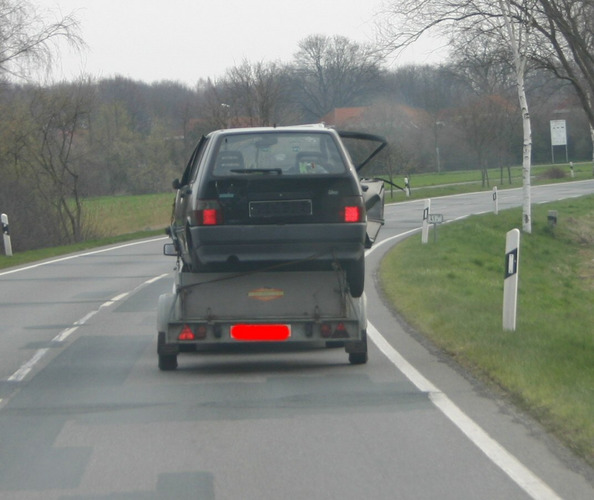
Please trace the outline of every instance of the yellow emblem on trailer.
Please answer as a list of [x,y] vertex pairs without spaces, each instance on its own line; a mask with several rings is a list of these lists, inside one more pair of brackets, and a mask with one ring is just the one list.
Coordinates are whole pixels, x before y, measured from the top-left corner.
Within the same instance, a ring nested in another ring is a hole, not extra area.
[[247,293],[249,298],[261,301],[269,301],[281,298],[284,296],[284,291],[279,289],[271,288],[258,288]]

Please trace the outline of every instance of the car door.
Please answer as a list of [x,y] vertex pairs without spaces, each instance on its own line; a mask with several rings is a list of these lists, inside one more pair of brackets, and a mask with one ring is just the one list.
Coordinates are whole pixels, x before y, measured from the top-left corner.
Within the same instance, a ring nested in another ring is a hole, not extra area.
[[[385,195],[383,179],[360,177],[359,181],[361,185],[367,216],[367,230],[366,247],[369,248],[373,245],[381,228],[384,223],[384,201]],[[380,136],[366,133],[350,131],[340,131],[338,132],[354,163],[359,174],[371,161],[375,157],[384,149],[387,144],[386,139]]]

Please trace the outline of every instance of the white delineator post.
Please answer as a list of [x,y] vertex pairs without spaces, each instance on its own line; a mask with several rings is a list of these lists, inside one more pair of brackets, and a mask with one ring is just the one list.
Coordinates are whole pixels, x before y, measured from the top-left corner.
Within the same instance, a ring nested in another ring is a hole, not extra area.
[[426,199],[423,212],[422,231],[422,243],[424,244],[428,243],[429,225],[429,218],[431,203],[431,199]]
[[518,286],[519,257],[520,253],[520,233],[519,229],[513,229],[507,233],[506,240],[505,269],[503,305],[503,329],[508,330],[515,331],[516,327],[517,304]]
[[1,222],[1,226],[3,235],[4,247],[6,256],[12,256],[12,251],[11,242],[8,223],[8,218],[6,214],[1,214],[0,216]]
[[494,210],[494,214],[497,215],[498,215],[498,193],[497,186],[494,186],[493,189],[493,194]]

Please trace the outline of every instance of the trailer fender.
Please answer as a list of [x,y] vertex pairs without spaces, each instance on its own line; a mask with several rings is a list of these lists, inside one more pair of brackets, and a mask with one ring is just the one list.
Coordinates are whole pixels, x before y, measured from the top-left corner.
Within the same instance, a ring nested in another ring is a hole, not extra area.
[[167,332],[169,323],[172,319],[171,317],[174,306],[176,296],[173,294],[161,294],[158,301],[157,318],[157,332]]

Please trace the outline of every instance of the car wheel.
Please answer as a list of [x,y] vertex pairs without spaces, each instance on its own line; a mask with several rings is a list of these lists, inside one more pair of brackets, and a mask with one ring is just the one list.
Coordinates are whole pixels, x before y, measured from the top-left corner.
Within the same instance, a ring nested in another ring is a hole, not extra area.
[[356,298],[360,297],[363,293],[364,289],[365,273],[365,260],[363,255],[361,258],[355,261],[351,261],[346,264],[346,273],[347,281],[351,295]]

